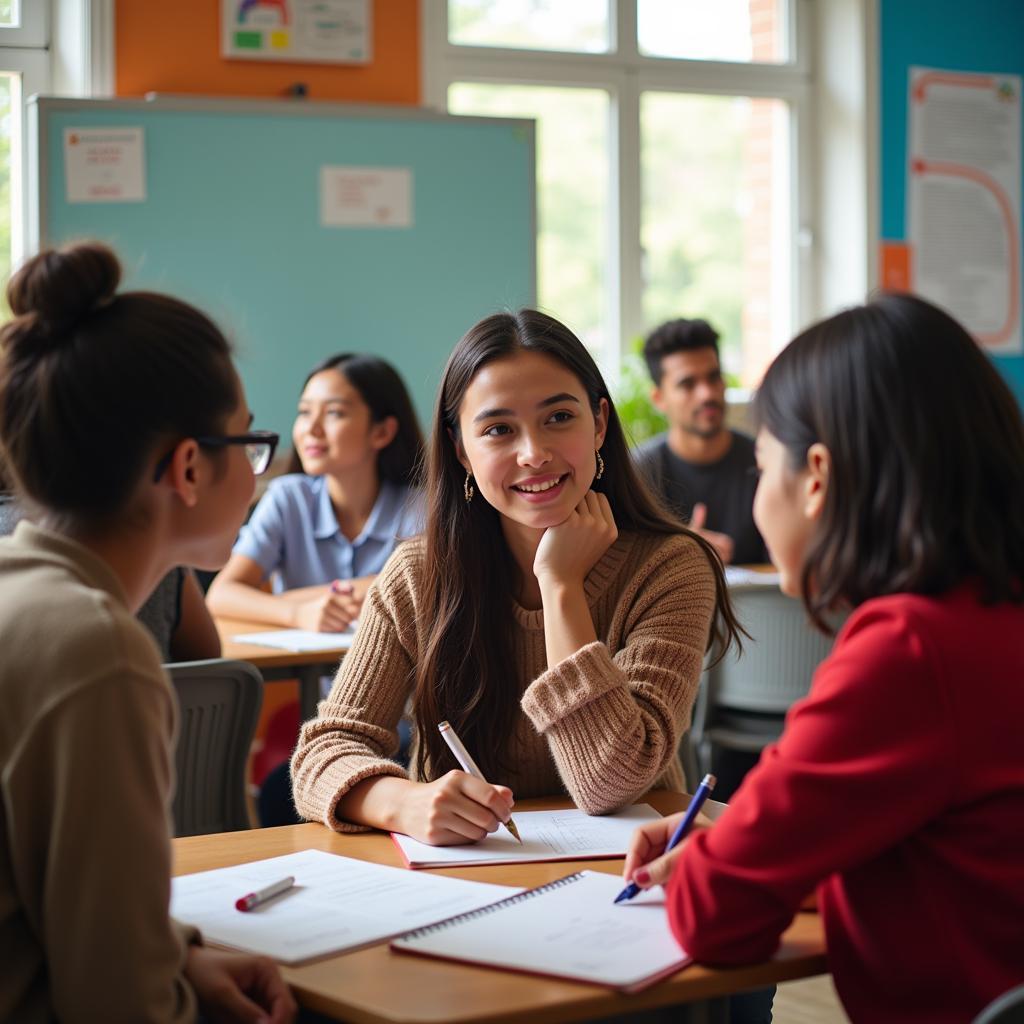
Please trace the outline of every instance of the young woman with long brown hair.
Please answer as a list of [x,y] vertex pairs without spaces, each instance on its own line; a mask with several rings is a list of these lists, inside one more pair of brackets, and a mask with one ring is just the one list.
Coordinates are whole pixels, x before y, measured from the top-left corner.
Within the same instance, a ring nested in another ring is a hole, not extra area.
[[[305,724],[292,764],[296,804],[302,814],[340,831],[363,826],[396,829],[436,845],[479,840],[509,817],[514,798],[567,793],[587,812],[603,813],[628,804],[653,786],[682,787],[677,747],[686,727],[710,634],[735,635],[720,563],[707,544],[664,516],[637,477],[613,404],[593,359],[569,329],[542,313],[527,310],[484,318],[459,341],[443,373],[428,454],[426,535],[400,547],[368,594],[356,640],[317,719]],[[459,770],[437,730],[441,720],[450,720],[489,780],[487,784]],[[396,746],[396,723],[411,696],[416,726],[411,775],[389,758]]]
[[951,316],[913,296],[890,294],[814,325],[793,341],[769,368],[757,396],[759,485],[753,511],[787,593],[802,598],[811,619],[824,628],[829,611],[852,608],[831,654],[816,672],[809,695],[791,709],[781,741],[767,749],[715,825],[663,854],[675,816],[638,831],[625,868],[643,889],[666,881],[670,921],[682,945],[700,962],[729,965],[769,958],[804,897],[816,889],[825,928],[830,969],[852,1022],[952,1024],[974,1019],[988,1002],[1024,980],[1024,534],[1024,424],[1018,404],[984,352]]

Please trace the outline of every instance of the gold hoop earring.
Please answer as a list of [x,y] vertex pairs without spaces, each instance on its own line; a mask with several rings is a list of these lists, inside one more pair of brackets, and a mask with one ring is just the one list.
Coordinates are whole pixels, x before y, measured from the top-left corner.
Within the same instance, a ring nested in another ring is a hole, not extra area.
[[471,482],[473,478],[471,474],[467,472],[464,483],[464,498],[466,503],[470,503],[475,493],[475,489]]
[[599,450],[595,451],[597,466],[597,471],[595,476],[595,480],[599,480],[602,478],[605,468],[605,464],[603,459]]

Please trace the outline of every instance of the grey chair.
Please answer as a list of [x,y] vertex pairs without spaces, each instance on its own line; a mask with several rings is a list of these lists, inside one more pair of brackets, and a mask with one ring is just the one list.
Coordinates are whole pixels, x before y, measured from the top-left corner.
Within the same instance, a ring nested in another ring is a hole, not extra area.
[[712,769],[712,755],[715,747],[754,755],[781,735],[785,715],[791,705],[808,692],[814,671],[831,650],[834,638],[821,634],[810,625],[801,601],[786,597],[775,586],[737,585],[729,588],[737,617],[752,639],[744,638],[742,656],[732,650],[716,664],[707,666],[702,677],[685,755],[688,778],[696,781]]
[[1019,985],[1000,996],[991,1003],[973,1020],[973,1024],[1024,1024],[1024,985]]
[[165,665],[178,696],[180,711],[179,733],[176,748],[176,789],[173,807],[175,836],[186,836],[249,829],[250,823],[246,799],[245,770],[262,703],[264,683],[257,669],[247,662],[215,659]]

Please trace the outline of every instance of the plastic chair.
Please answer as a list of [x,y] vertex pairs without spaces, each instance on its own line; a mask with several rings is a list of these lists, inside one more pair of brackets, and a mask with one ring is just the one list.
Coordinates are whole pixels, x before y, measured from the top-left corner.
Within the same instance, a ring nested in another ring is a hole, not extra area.
[[973,1024],[1024,1024],[1024,985],[1020,985],[1008,991],[993,1001],[974,1018]]
[[247,662],[215,659],[165,665],[178,696],[180,711],[179,732],[176,749],[177,784],[173,807],[175,836],[187,836],[241,830],[251,828],[246,799],[245,771],[263,697],[263,680],[257,669]]
[[715,747],[755,755],[781,735],[785,715],[791,705],[808,692],[815,669],[831,650],[834,638],[818,632],[808,621],[801,602],[785,596],[776,587],[738,585],[729,588],[737,618],[752,638],[743,640],[743,653],[738,658],[734,650],[704,672],[689,737],[686,766],[691,781],[712,770],[712,752]]

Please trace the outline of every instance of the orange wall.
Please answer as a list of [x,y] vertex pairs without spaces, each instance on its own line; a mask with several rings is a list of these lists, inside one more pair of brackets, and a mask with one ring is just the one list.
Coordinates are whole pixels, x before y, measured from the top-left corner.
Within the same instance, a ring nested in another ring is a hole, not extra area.
[[419,0],[373,0],[372,31],[373,61],[368,65],[333,65],[227,60],[221,56],[219,0],[176,0],[171,6],[149,0],[117,0],[115,5],[116,93],[120,96],[136,96],[149,92],[272,97],[281,95],[294,82],[306,83],[310,99],[417,104],[420,98]]

